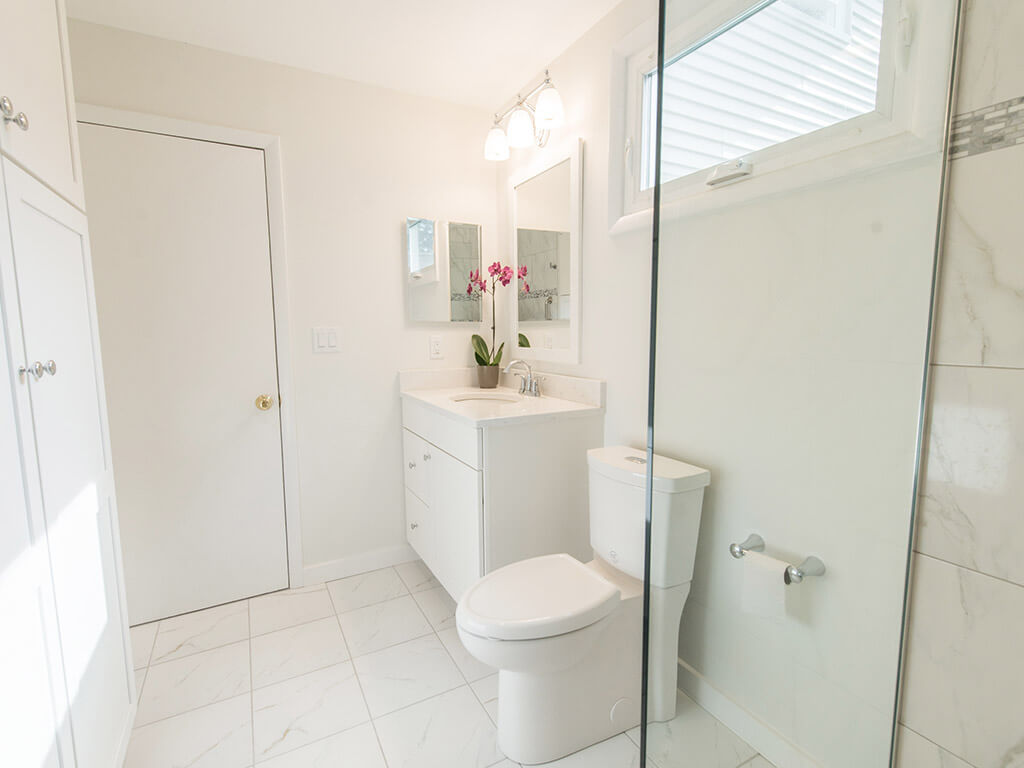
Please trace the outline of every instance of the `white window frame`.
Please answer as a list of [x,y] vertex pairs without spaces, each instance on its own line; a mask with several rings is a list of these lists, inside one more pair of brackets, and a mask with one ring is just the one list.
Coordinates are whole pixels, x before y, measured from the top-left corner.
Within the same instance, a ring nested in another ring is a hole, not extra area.
[[[712,168],[703,169],[663,184],[661,192],[662,216],[684,215],[765,194],[770,194],[932,152],[941,146],[941,126],[931,119],[945,95],[944,78],[931,77],[924,66],[934,45],[951,45],[952,21],[926,12],[927,0],[884,0],[876,110],[744,155],[754,166],[753,174],[739,182],[712,188],[705,184]],[[653,188],[641,189],[645,119],[643,107],[644,76],[656,67],[656,35],[648,22],[617,48],[619,79],[613,78],[612,105],[620,104],[623,111],[617,126],[613,119],[610,149],[610,227],[612,234],[648,224],[653,203]],[[667,61],[771,5],[770,0],[716,0],[670,31],[665,42]]]

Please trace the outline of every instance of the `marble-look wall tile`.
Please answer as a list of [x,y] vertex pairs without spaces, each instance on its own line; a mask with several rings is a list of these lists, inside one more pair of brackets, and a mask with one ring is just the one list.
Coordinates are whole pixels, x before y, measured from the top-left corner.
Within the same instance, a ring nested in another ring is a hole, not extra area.
[[1024,585],[1024,517],[1021,513],[1021,501],[1024,497],[1024,370],[937,366],[933,369],[929,439],[922,488],[916,547],[917,551]]
[[1024,635],[1024,588],[920,554],[914,556],[913,600],[909,623],[902,719],[906,726],[954,755],[980,768],[1021,768],[1024,764],[1024,717],[1022,713],[1022,692],[1024,688],[1024,667],[1021,663],[1021,639]]
[[926,739],[908,728],[901,726],[898,731],[898,741],[895,768],[973,768],[973,766]]
[[1024,24],[1024,4],[1018,0],[967,0],[965,26],[956,112],[961,113],[1024,94],[1024,48],[1019,37]]
[[956,160],[951,170],[934,345],[934,363],[949,364],[1024,367],[1024,259],[1019,258],[1021,245],[1024,240],[1024,219],[1019,215],[1020,200],[1024,198],[1024,149],[1023,145]]

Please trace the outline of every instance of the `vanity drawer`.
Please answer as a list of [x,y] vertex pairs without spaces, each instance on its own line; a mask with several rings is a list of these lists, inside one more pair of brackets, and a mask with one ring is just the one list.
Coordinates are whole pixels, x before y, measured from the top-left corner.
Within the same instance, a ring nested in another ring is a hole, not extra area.
[[482,469],[480,430],[404,397],[402,402],[403,416],[403,426],[409,431],[438,447],[470,467],[477,470]]
[[426,462],[430,460],[429,444],[419,436],[407,429],[403,429],[403,460],[404,486],[423,501],[429,503],[429,486]]

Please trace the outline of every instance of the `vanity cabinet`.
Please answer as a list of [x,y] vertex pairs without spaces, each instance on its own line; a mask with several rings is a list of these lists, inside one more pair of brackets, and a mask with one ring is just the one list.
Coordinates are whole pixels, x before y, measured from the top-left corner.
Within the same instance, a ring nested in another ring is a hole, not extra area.
[[407,541],[456,601],[481,576],[504,565],[538,555],[566,552],[582,560],[590,560],[586,450],[602,445],[603,411],[598,408],[539,419],[479,425],[425,404],[413,393],[403,394],[403,459]]
[[63,0],[44,2],[37,0],[4,0],[3,18],[6,31],[4,61],[0,76],[0,98],[5,98],[9,108],[0,128],[0,150],[23,168],[80,209],[85,209],[77,138],[75,107]]

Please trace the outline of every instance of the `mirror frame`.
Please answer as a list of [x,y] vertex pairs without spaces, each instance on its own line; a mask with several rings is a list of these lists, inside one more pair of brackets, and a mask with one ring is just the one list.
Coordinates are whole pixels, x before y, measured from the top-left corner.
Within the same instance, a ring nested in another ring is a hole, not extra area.
[[[546,348],[542,344],[529,347],[519,347],[518,340],[520,325],[518,314],[518,285],[510,311],[510,339],[515,340],[515,356],[529,360],[568,363],[579,363],[581,342],[581,290],[582,182],[583,139],[577,138],[566,144],[566,148],[544,153],[541,157],[510,178],[508,189],[510,238],[513,268],[518,270],[519,264],[518,248],[516,188],[534,178],[568,160],[570,177],[569,221],[570,247],[570,278],[569,347],[560,349]],[[531,337],[531,342],[540,341]]]

